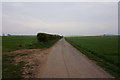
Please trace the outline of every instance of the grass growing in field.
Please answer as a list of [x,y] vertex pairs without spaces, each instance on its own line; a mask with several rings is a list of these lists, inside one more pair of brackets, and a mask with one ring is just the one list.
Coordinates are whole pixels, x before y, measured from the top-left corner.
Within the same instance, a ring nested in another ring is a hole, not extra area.
[[102,66],[104,68],[114,76],[118,78],[120,78],[120,72],[119,74],[120,70],[119,66],[118,53],[118,37],[114,37],[114,36],[112,37],[98,36],[96,37],[67,37],[65,38],[68,42],[79,50],[89,58],[92,60],[96,61],[98,65]]
[[6,36],[2,37],[2,51],[4,52],[8,52],[20,49],[35,49],[44,48],[48,48],[54,44],[58,39],[52,40],[48,42],[42,43],[44,42],[38,42],[36,36],[26,36],[28,37],[24,36]]
[[2,51],[4,52],[8,52],[22,48],[24,48],[28,45],[33,43],[33,41],[36,42],[36,37],[31,37],[17,36],[6,36],[2,37],[2,49],[3,47]]

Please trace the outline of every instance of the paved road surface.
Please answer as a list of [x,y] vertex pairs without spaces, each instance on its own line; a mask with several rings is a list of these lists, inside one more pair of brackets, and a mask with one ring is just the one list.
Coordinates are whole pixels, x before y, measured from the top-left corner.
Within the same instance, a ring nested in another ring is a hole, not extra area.
[[66,43],[65,39],[62,39],[60,40],[53,46],[49,56],[48,59],[47,65],[45,70],[42,76],[42,78],[110,78],[113,76],[111,76],[101,68],[94,63],[81,53],[73,47],[67,42]]

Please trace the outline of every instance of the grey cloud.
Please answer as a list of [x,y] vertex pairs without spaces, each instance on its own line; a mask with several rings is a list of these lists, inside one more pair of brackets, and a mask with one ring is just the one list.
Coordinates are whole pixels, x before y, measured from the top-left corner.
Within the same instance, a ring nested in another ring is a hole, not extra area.
[[[106,33],[109,34],[116,34],[118,33],[117,18],[117,3],[106,3],[108,2],[102,3],[79,3],[69,3],[71,2],[63,3],[36,3],[32,2],[34,3],[4,3],[3,6],[3,32],[5,33],[20,34],[18,33],[29,34],[36,34],[36,32],[43,31],[43,32],[56,33],[66,35],[97,35]],[[29,32],[26,32],[26,29],[29,29]]]

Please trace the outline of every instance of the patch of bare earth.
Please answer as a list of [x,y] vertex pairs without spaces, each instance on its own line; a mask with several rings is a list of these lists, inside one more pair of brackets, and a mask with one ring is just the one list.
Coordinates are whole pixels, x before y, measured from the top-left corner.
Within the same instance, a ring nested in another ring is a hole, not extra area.
[[16,64],[22,61],[26,62],[25,63],[25,64],[22,70],[23,70],[23,73],[22,74],[24,78],[40,78],[41,75],[45,67],[46,67],[47,57],[49,54],[47,53],[49,53],[51,49],[50,48],[48,49],[27,49],[19,50],[11,52],[8,53],[11,54],[16,55],[17,53],[17,55],[14,59],[16,63],[14,64],[18,65]]

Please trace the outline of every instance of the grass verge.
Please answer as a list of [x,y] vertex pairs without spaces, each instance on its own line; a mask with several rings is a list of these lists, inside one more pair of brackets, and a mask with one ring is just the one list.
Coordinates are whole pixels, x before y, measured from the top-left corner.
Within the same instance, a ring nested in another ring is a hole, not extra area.
[[15,64],[15,62],[13,58],[17,56],[18,55],[4,54],[3,53],[2,64],[2,79],[6,79],[7,77],[7,79],[12,78],[22,78],[22,71],[23,73],[22,67],[26,64],[24,63],[26,62],[22,61],[17,64]]

